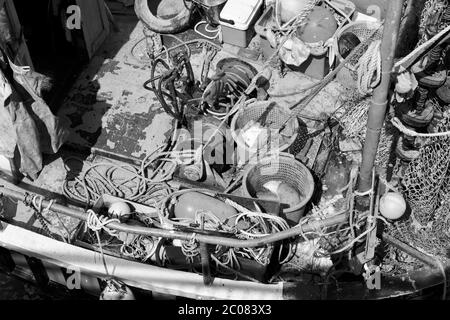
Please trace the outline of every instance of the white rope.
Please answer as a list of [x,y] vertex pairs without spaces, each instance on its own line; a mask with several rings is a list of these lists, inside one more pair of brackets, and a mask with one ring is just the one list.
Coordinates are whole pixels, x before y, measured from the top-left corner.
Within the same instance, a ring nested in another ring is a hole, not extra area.
[[372,194],[372,190],[367,190],[369,191],[363,192],[355,191],[354,194],[361,197],[365,196],[370,195]]
[[[221,26],[218,26],[217,29],[215,29],[211,30],[210,27],[209,23],[206,21],[203,20],[199,22],[194,26],[194,31],[198,34],[210,40],[213,40],[220,36],[221,32]],[[214,36],[210,36],[205,34],[199,30],[199,26],[203,24],[206,24],[205,29],[205,31],[211,33],[215,33],[215,35]]]
[[358,88],[361,94],[366,95],[371,93],[376,86],[380,83],[381,79],[381,53],[380,49],[381,45],[381,40],[376,40],[370,44],[367,50],[364,54],[359,61],[357,65],[358,81]]
[[387,180],[380,176],[379,178],[380,182],[381,182],[385,185],[386,189],[385,193],[388,193],[390,191],[396,192],[399,193],[399,192],[398,188],[395,187],[387,181]]
[[111,219],[107,217],[103,216],[98,216],[93,210],[89,210],[87,211],[88,215],[86,223],[87,228],[95,232],[98,232],[102,230],[105,230],[109,235],[114,236],[118,233],[118,231],[107,228],[107,225],[111,223],[120,223],[120,219]]
[[281,4],[279,0],[276,0],[275,9],[276,13],[275,16],[275,20],[280,31],[287,31],[291,28],[295,28],[296,29],[307,17],[314,9],[316,5],[317,5],[319,1],[317,0],[311,0],[306,3],[304,8],[295,16],[287,22],[282,25],[281,26],[280,19],[279,21],[280,15],[279,11],[281,8]]
[[394,117],[391,121],[391,122],[397,129],[403,133],[408,136],[415,137],[422,137],[426,138],[450,136],[450,131],[433,133],[419,133],[404,126],[401,122],[397,117]]
[[435,45],[435,43],[439,41],[448,34],[450,33],[450,25],[444,29],[432,38],[415,49],[409,54],[405,57],[399,61],[395,63],[393,71],[401,67],[399,66],[403,66],[407,70],[417,59],[419,57],[425,52]]
[[109,275],[109,271],[108,270],[105,256],[101,242],[99,231],[103,229],[111,236],[116,236],[119,232],[116,230],[111,230],[105,226],[109,224],[115,222],[120,223],[120,220],[116,219],[110,219],[107,217],[100,217],[91,209],[87,211],[88,215],[86,223],[86,227],[95,232],[97,239],[102,259],[103,265],[105,269],[106,274]]
[[[32,204],[34,208],[39,216],[38,219],[45,231],[51,236],[52,232],[49,228],[47,221],[43,215],[45,213],[49,214],[53,205],[57,201],[52,198],[49,202],[46,208],[42,208],[44,197],[40,195],[34,195],[32,199]],[[55,233],[59,235],[65,243],[70,243],[71,233],[65,225],[59,216],[58,213],[54,212],[62,226],[65,230],[67,234],[67,239],[64,235],[58,228]]]

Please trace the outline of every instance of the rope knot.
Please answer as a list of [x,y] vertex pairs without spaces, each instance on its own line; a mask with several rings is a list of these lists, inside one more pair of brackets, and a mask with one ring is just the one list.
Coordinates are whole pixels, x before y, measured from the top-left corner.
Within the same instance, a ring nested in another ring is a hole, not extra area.
[[120,219],[111,219],[108,217],[102,216],[98,216],[93,210],[89,210],[87,211],[88,215],[86,223],[86,227],[95,232],[100,232],[98,231],[105,230],[109,235],[113,236],[117,236],[118,232],[117,230],[112,230],[107,227],[108,224],[113,223],[120,223]]

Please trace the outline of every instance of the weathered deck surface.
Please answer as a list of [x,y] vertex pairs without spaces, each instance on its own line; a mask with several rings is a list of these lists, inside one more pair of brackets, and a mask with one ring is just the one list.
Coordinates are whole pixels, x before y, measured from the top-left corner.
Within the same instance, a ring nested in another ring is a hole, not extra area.
[[[116,18],[121,29],[120,33],[111,33],[109,38],[77,80],[60,110],[59,116],[67,122],[71,132],[69,144],[82,147],[93,148],[129,158],[142,159],[146,154],[165,142],[172,132],[174,123],[171,117],[163,111],[153,93],[143,89],[143,83],[149,79],[149,66],[138,61],[131,55],[131,51],[136,42],[143,37],[142,24],[137,22],[136,18],[127,16]],[[304,112],[318,115],[323,112],[330,112],[336,108],[336,99],[340,94],[337,84],[329,85]],[[312,83],[310,79],[297,73],[288,73],[282,80],[275,71],[272,81],[272,92],[277,93],[291,92]],[[194,50],[191,61],[198,80],[202,63],[202,56]],[[222,50],[213,61],[211,73],[215,72],[215,63],[230,54]],[[283,103],[291,103],[297,101],[298,95],[279,99]],[[253,63],[257,68],[261,68],[262,63],[249,61]],[[227,50],[237,52],[236,48],[227,46]]]
[[131,47],[142,35],[142,30],[136,26],[137,22],[134,17],[122,17],[118,22],[122,31],[118,33],[113,33],[80,76],[70,92],[64,104],[60,109],[59,116],[68,121],[71,132],[69,143],[78,146],[98,149],[130,157],[141,158],[148,152],[165,142],[172,130],[172,119],[160,109],[155,96],[143,88],[143,84],[149,77],[149,70],[145,65],[141,65],[131,59],[130,55]]

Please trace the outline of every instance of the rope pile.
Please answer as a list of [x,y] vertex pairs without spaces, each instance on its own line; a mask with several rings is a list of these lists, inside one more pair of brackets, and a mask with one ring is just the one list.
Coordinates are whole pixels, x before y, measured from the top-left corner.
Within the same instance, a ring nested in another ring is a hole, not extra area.
[[287,22],[283,24],[280,23],[279,18],[280,16],[278,11],[280,7],[280,0],[276,0],[275,9],[275,21],[277,25],[277,31],[281,33],[283,36],[287,36],[291,34],[299,28],[304,22],[304,21],[314,9],[319,2],[318,0],[309,0],[305,5],[305,6],[301,12]]
[[[173,229],[178,226],[189,227],[194,225],[203,227],[203,230],[210,231],[219,231],[227,233],[241,239],[252,239],[261,237],[286,230],[290,228],[286,221],[280,217],[260,212],[253,212],[228,199],[224,202],[234,207],[238,211],[237,215],[229,218],[228,221],[222,221],[210,211],[197,211],[192,219],[182,219],[170,218],[170,212],[165,203],[173,203],[178,195],[184,192],[175,192],[161,202],[159,210],[160,223],[164,228]],[[267,265],[270,261],[271,256],[274,249],[274,245],[269,245],[259,248],[244,248],[240,249],[234,248],[224,248],[217,245],[213,254],[220,263],[232,269],[239,265],[238,256],[254,260],[263,265]],[[191,261],[200,254],[198,243],[195,238],[188,241],[183,242],[183,253]],[[284,258],[280,255],[283,248],[283,243],[281,246],[279,260],[281,264],[291,260],[293,251],[290,243]],[[240,229],[235,226],[240,225],[249,226],[244,229]]]
[[123,244],[120,249],[121,254],[128,257],[145,262],[149,260],[155,253],[157,247],[154,239],[150,237],[142,236],[137,236],[131,243],[127,244]]
[[107,227],[108,224],[113,223],[120,223],[120,219],[111,219],[105,216],[100,216],[96,214],[93,210],[88,210],[88,215],[86,223],[86,228],[87,228],[94,232],[99,232],[103,230],[107,232],[110,236],[117,236],[118,232],[116,230],[112,230]]
[[[53,212],[57,218],[59,222],[60,226],[55,226],[55,228],[50,228],[54,225],[46,219],[45,215],[49,215],[52,207],[56,200],[51,200],[48,206],[45,208],[42,207],[42,203],[45,197],[37,195],[34,195],[32,198],[30,203],[26,203],[26,205],[33,209],[36,218],[39,222],[43,230],[49,237],[54,238],[54,234],[59,235],[62,240],[67,243],[70,243],[72,232],[70,232],[64,223],[59,215],[55,212]],[[65,235],[61,230],[61,227],[65,231]]]
[[199,157],[201,157],[201,150],[162,151],[167,146],[162,146],[154,152],[146,156],[142,162],[140,168],[127,164],[101,163],[93,163],[77,176],[70,177],[70,171],[67,167],[67,161],[75,161],[83,164],[82,159],[72,158],[67,159],[66,164],[66,169],[68,172],[68,177],[63,185],[63,192],[68,197],[88,204],[95,201],[103,194],[107,194],[146,205],[156,206],[156,203],[169,193],[171,189],[166,182],[172,179],[173,174],[179,164],[188,164],[199,161]]
[[374,88],[380,83],[381,79],[381,53],[380,49],[381,45],[381,40],[377,40],[372,42],[369,46],[367,50],[360,59],[357,65],[357,70],[358,78],[357,83],[359,92],[364,96],[372,93]]

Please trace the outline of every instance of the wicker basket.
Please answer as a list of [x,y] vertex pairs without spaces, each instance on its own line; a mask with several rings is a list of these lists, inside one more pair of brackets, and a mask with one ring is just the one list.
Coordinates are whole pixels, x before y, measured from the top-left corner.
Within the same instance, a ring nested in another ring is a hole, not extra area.
[[300,162],[295,159],[291,154],[286,153],[282,153],[277,157],[267,157],[261,160],[247,169],[244,175],[243,182],[243,190],[246,196],[256,198],[257,193],[264,190],[263,185],[269,181],[280,180],[290,185],[300,193],[302,201],[294,206],[283,210],[284,217],[290,224],[297,224],[304,213],[306,206],[313,196],[314,188],[314,180],[312,175],[308,168]]
[[[344,59],[339,52],[339,41],[342,35],[348,32],[355,34],[361,42],[365,41],[371,36],[374,31],[378,29],[378,31],[372,36],[373,40],[381,40],[383,32],[382,24],[378,22],[353,22],[343,26],[336,32],[333,45],[337,58],[337,62],[343,61]],[[357,70],[356,66],[359,60],[370,44],[370,40],[362,51],[346,64],[337,75],[337,80],[344,86],[348,88],[355,88],[357,79]]]
[[[271,129],[279,129],[283,126],[290,115],[290,110],[279,106],[274,107],[273,109],[267,112],[270,102],[266,101],[258,101],[248,105],[243,109],[242,109],[233,117],[231,125],[231,134],[239,149],[249,153],[250,157],[263,151],[255,147],[248,146],[243,139],[241,132],[250,121],[260,122],[262,117],[266,118],[266,122]],[[290,139],[285,143],[269,151],[272,153],[281,152],[287,150],[293,143],[297,137],[299,129],[299,123],[297,118],[294,117],[288,121],[283,132],[285,134],[291,135]]]

